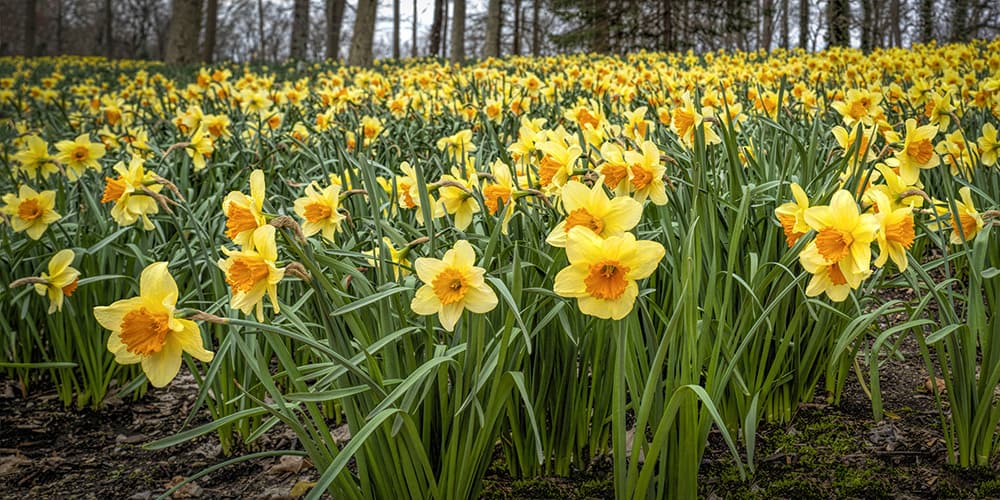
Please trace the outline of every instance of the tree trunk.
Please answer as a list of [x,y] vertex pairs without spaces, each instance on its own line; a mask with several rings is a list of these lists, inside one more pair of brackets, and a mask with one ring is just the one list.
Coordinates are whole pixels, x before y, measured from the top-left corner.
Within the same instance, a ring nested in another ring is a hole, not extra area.
[[774,0],[763,0],[761,6],[761,15],[763,22],[762,36],[759,40],[760,45],[764,50],[770,51],[773,39],[774,23]]
[[261,61],[265,59],[265,46],[264,23],[264,13],[263,0],[257,0],[258,14],[258,48],[256,58],[257,61]]
[[411,46],[411,57],[416,58],[418,55],[417,45],[418,35],[418,5],[417,0],[413,0],[413,7],[412,30],[411,37],[412,35]]
[[956,42],[962,42],[967,40],[967,17],[970,6],[968,0],[952,0],[952,14],[951,41]]
[[451,61],[455,63],[462,63],[465,59],[465,34],[466,0],[455,0],[453,4],[452,39]]
[[605,54],[610,52],[609,36],[610,32],[609,19],[607,14],[609,7],[609,0],[594,0],[592,15],[595,19],[593,29],[591,41],[591,50],[594,52]]
[[844,47],[849,46],[850,42],[850,4],[849,0],[829,0],[828,5],[828,46],[833,47],[839,46]]
[[442,6],[442,23],[441,36],[442,34],[441,51],[439,57],[445,60],[448,56],[449,47],[448,43],[449,9],[449,1],[445,0]]
[[799,47],[804,50],[808,50],[808,46],[810,26],[810,0],[800,0],[799,5]]
[[56,54],[63,54],[63,0],[57,0],[56,5]]
[[339,45],[345,5],[345,0],[327,0],[325,6],[327,27],[326,36],[326,48],[325,57],[328,59],[338,59],[339,55]]
[[25,0],[24,5],[24,42],[23,51],[24,55],[29,57],[37,55],[36,37],[37,19],[37,0]]
[[875,44],[873,39],[875,35],[874,31],[875,11],[875,2],[872,0],[861,0],[862,10],[861,41],[861,49],[865,52],[870,52]]
[[789,33],[790,29],[789,22],[789,0],[781,0],[781,48],[788,50],[790,46],[790,37]]
[[377,0],[359,0],[356,9],[356,17],[348,60],[348,65],[359,66],[370,66],[372,62],[372,49],[375,23],[376,19],[377,4]]
[[891,32],[892,38],[891,45],[895,47],[902,47],[902,29],[901,25],[902,21],[901,16],[901,0],[891,0],[890,3],[890,14],[889,14],[891,26]]
[[401,22],[400,15],[400,6],[401,0],[393,0],[393,32],[392,36],[393,54],[393,59],[398,60],[401,58],[400,43],[400,26]]
[[113,38],[113,25],[114,21],[113,16],[112,4],[111,0],[103,0],[102,17],[102,27],[101,38],[102,52],[105,57],[112,58],[114,45]]
[[297,60],[302,60],[306,58],[307,54],[309,27],[309,13],[310,9],[309,0],[295,0],[293,8],[293,17],[290,50],[290,58]]
[[436,57],[440,54],[443,26],[443,11],[446,11],[445,0],[435,0],[433,19],[429,36],[429,47],[428,51],[432,56]]
[[218,10],[218,0],[207,0],[205,32],[202,50],[202,60],[206,63],[213,63],[216,41]]
[[532,29],[532,55],[536,57],[540,55],[541,45],[540,12],[541,6],[541,0],[533,0]]
[[934,0],[921,0],[919,8],[920,26],[921,33],[920,40],[923,43],[928,43],[932,41],[933,37],[934,9]]
[[671,0],[662,0],[660,5],[661,9],[661,20],[662,24],[661,37],[661,50],[669,52],[675,50],[674,43],[674,20],[673,11],[675,6]]
[[514,0],[513,40],[512,53],[516,56],[521,55],[521,35],[522,15],[521,8],[522,0]]
[[184,64],[191,64],[199,59],[198,41],[201,25],[201,0],[173,0],[171,17],[168,30],[165,59],[167,63]]
[[484,58],[493,57],[499,57],[500,53],[499,40],[500,42],[500,18],[502,14],[502,0],[489,0],[487,9],[486,28],[483,55]]

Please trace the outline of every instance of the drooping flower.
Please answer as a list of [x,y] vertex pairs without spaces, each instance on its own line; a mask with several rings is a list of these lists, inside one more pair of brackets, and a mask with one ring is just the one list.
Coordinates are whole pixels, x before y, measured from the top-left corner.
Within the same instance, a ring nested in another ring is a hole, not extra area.
[[335,232],[339,230],[341,222],[346,217],[339,212],[340,202],[340,185],[332,184],[322,189],[314,182],[305,188],[305,196],[294,200],[294,210],[304,221],[302,229],[305,236],[311,236],[317,233],[322,233],[323,238],[333,242]]
[[226,235],[240,246],[247,246],[250,242],[254,231],[266,224],[266,220],[262,212],[263,204],[266,193],[266,186],[263,171],[256,168],[250,175],[250,197],[239,191],[232,191],[224,199],[222,205],[224,213],[227,218],[226,223]]
[[466,240],[459,240],[439,259],[425,257],[416,259],[414,268],[419,278],[424,284],[416,293],[411,303],[411,310],[420,315],[428,315],[437,314],[441,325],[448,331],[453,331],[464,310],[479,314],[488,312],[495,308],[498,302],[496,294],[485,282],[485,269],[475,266],[476,256],[472,247]]
[[102,203],[115,202],[110,214],[119,225],[126,226],[133,224],[141,218],[145,230],[151,230],[155,228],[148,216],[159,212],[157,201],[143,191],[143,187],[156,194],[161,191],[162,185],[155,182],[152,173],[145,171],[142,158],[138,156],[133,156],[127,168],[122,161],[114,165],[114,170],[119,174],[117,178],[105,177],[105,188],[101,201]]
[[538,168],[538,183],[544,190],[551,191],[565,184],[572,173],[577,159],[583,154],[579,144],[567,145],[563,140],[548,140],[541,142],[536,142],[535,147],[544,154]]
[[789,248],[793,247],[798,239],[805,235],[811,229],[805,220],[805,212],[809,207],[809,201],[808,197],[802,188],[796,183],[792,183],[790,187],[792,191],[794,202],[788,202],[781,205],[775,209],[775,214],[781,225]]
[[34,283],[34,289],[39,295],[48,296],[49,304],[48,315],[62,309],[64,297],[70,297],[76,289],[78,284],[79,271],[71,266],[75,256],[74,252],[68,248],[56,253],[49,261],[47,274],[43,272],[40,277],[45,283]]
[[232,293],[231,307],[249,315],[255,309],[257,321],[264,321],[263,300],[265,293],[269,296],[275,314],[280,312],[277,296],[277,284],[284,277],[285,269],[276,267],[277,249],[275,238],[275,228],[269,225],[265,225],[252,233],[252,245],[241,250],[231,250],[223,247],[222,251],[228,258],[218,260],[218,267],[224,272],[226,282],[230,285]]
[[208,362],[213,359],[214,353],[205,349],[198,326],[195,322],[173,317],[178,294],[176,282],[170,274],[166,262],[156,262],[146,267],[140,277],[140,296],[117,301],[109,306],[95,307],[93,311],[95,317],[102,326],[111,331],[107,346],[119,364],[139,363],[153,387],[164,387],[175,378],[180,368],[182,353],[186,352],[198,360]]
[[91,142],[88,134],[81,134],[73,140],[59,141],[54,147],[59,151],[55,158],[66,167],[66,174],[70,181],[75,181],[84,174],[87,168],[100,170],[99,159],[105,155],[105,146],[100,142],[95,143]]
[[633,309],[638,293],[637,280],[646,278],[652,274],[665,254],[665,249],[661,244],[651,241],[637,241],[631,233],[602,239],[592,231],[578,227],[570,230],[567,240],[566,251],[570,265],[559,272],[554,281],[554,292],[563,297],[578,299],[578,306],[583,313],[605,319],[621,320]]
[[570,181],[563,188],[561,192],[562,205],[568,215],[550,233],[546,239],[547,243],[553,246],[563,248],[567,245],[568,233],[575,227],[585,228],[601,238],[620,236],[637,225],[642,215],[642,204],[631,197],[617,197],[610,200],[604,190],[604,182],[598,182],[591,188],[577,181]]
[[22,185],[17,195],[10,193],[3,196],[4,207],[0,211],[10,216],[11,225],[15,232],[25,231],[31,239],[38,240],[45,231],[49,225],[61,218],[60,214],[54,211],[55,201],[55,191],[50,190],[39,193],[26,185]]

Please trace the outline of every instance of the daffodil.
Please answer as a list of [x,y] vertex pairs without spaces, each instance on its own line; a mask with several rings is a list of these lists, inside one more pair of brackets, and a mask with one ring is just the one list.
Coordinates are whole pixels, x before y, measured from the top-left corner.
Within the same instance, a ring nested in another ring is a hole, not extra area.
[[36,135],[31,135],[25,138],[25,148],[14,155],[14,159],[19,163],[18,169],[36,180],[40,177],[47,180],[51,174],[58,172],[58,169],[53,161],[53,157],[49,154],[48,145],[43,139]]
[[896,153],[894,157],[886,161],[889,165],[898,168],[900,178],[904,184],[911,185],[916,184],[919,180],[919,170],[934,168],[940,164],[940,160],[934,149],[932,142],[938,131],[938,127],[934,125],[916,126],[916,120],[911,118],[905,122],[906,130],[905,141],[902,149]]
[[[393,279],[397,279],[410,275],[411,262],[405,257],[409,252],[409,246],[404,246],[398,249],[392,245],[392,240],[388,237],[383,237],[383,244],[389,253],[388,260],[391,264],[391,270]],[[366,260],[370,266],[379,266],[381,263],[381,247],[377,245],[369,252],[364,253],[372,257]]]
[[275,227],[266,225],[253,232],[251,246],[238,250],[231,250],[223,247],[222,251],[228,258],[218,260],[218,267],[224,272],[226,282],[230,285],[232,293],[231,307],[249,315],[255,310],[258,321],[264,321],[263,300],[265,293],[269,296],[275,314],[280,312],[277,296],[277,284],[284,276],[285,271],[276,267],[277,249],[275,238]]
[[55,191],[50,190],[39,193],[26,185],[22,185],[17,195],[11,193],[4,195],[2,199],[5,205],[0,211],[10,216],[11,225],[15,232],[25,231],[31,239],[38,240],[45,231],[49,225],[61,218],[60,214],[54,211],[55,201]]
[[796,242],[811,229],[805,220],[805,213],[809,206],[809,200],[804,190],[795,182],[790,185],[793,196],[794,202],[785,203],[776,208],[774,212],[781,225],[789,248],[793,246]]
[[641,152],[631,151],[626,151],[624,157],[629,166],[630,175],[629,179],[633,192],[633,197],[642,204],[648,197],[655,205],[664,205],[668,201],[663,180],[665,169],[660,160],[660,152],[655,144],[647,140],[640,144]]
[[703,131],[704,131],[705,144],[717,144],[721,142],[721,138],[714,131],[710,123],[704,121],[703,115],[695,108],[695,104],[686,94],[683,99],[683,105],[672,111],[671,130],[677,135],[682,143],[688,148],[694,148],[694,138],[696,129],[704,125]]
[[561,187],[568,179],[572,175],[575,163],[582,154],[582,150],[578,144],[567,145],[563,140],[548,140],[541,142],[536,142],[535,147],[544,154],[538,168],[538,182],[540,186],[548,191]]
[[466,240],[459,240],[439,259],[425,257],[416,259],[414,267],[418,277],[424,284],[416,293],[411,303],[411,310],[420,315],[430,315],[437,314],[441,325],[448,331],[453,331],[464,310],[479,314],[488,312],[495,308],[498,302],[497,294],[485,283],[485,269],[475,266],[476,256],[472,247]]
[[205,168],[206,164],[206,158],[210,158],[214,151],[214,145],[211,134],[206,133],[204,127],[199,126],[195,131],[189,140],[185,150],[186,154],[191,158],[196,172]]
[[614,192],[616,196],[628,196],[631,190],[630,182],[631,176],[630,166],[625,157],[625,152],[624,148],[613,142],[607,142],[601,146],[600,150],[603,161],[598,168],[599,173],[603,178],[605,185]]
[[446,212],[454,216],[454,223],[456,228],[461,231],[466,230],[471,223],[473,214],[480,211],[479,203],[472,194],[473,188],[471,181],[461,178],[457,170],[453,168],[452,175],[442,175],[439,185],[440,200]]
[[492,181],[485,184],[481,190],[484,202],[490,215],[496,215],[502,206],[504,211],[501,217],[502,226],[501,231],[504,235],[508,234],[508,225],[514,213],[513,195],[516,190],[512,173],[509,166],[498,158],[491,166]]
[[893,204],[885,193],[874,190],[871,194],[878,211],[874,214],[880,225],[876,238],[879,248],[879,255],[875,262],[876,267],[882,267],[890,257],[901,272],[907,270],[908,260],[905,252],[912,246],[915,236],[912,208],[908,207],[892,208]]
[[606,319],[621,320],[633,309],[638,293],[637,280],[646,278],[652,274],[665,254],[665,249],[661,244],[651,241],[639,241],[630,233],[603,239],[592,231],[579,227],[570,230],[567,238],[566,251],[570,265],[559,272],[555,278],[554,292],[562,297],[577,298],[579,309],[585,314]]
[[[949,241],[953,244],[961,244],[965,241],[971,241],[984,226],[985,222],[982,216],[977,210],[974,204],[971,194],[971,189],[967,186],[959,189],[959,192],[961,200],[955,200],[956,212],[952,214],[952,230]],[[946,207],[938,207],[938,213],[945,213],[951,211]]]
[[871,243],[875,238],[879,223],[872,214],[859,214],[857,204],[849,191],[840,190],[835,193],[828,206],[814,206],[807,209],[804,214],[806,223],[817,232],[813,243],[819,253],[825,260],[827,264],[838,264],[840,271],[847,276],[857,276],[870,268],[871,258]]
[[214,353],[205,349],[198,326],[195,322],[173,317],[179,289],[168,270],[166,262],[156,262],[146,267],[140,275],[140,296],[118,301],[108,306],[95,307],[93,313],[99,324],[112,332],[107,344],[109,351],[114,354],[116,363],[125,364],[139,363],[153,387],[164,387],[175,378],[180,368],[182,353],[186,352],[195,358],[205,362],[212,361]]
[[155,227],[147,215],[158,213],[159,207],[156,201],[143,191],[143,187],[154,193],[159,193],[163,186],[155,182],[152,173],[145,171],[142,158],[137,156],[133,156],[127,168],[122,161],[118,163],[113,168],[119,175],[115,178],[105,177],[105,188],[101,201],[102,203],[115,202],[110,214],[121,227],[131,225],[141,218],[145,230],[151,230]]
[[74,252],[68,248],[56,253],[50,260],[48,264],[48,272],[41,274],[42,283],[34,283],[34,289],[39,295],[48,296],[49,300],[48,315],[62,309],[64,298],[72,295],[77,288],[78,283],[79,271],[71,266],[75,256]]
[[239,191],[231,191],[222,202],[223,211],[226,217],[226,235],[237,244],[241,246],[247,246],[250,242],[254,231],[267,223],[262,211],[263,204],[266,194],[266,186],[263,171],[256,169],[250,174],[250,197]]
[[985,123],[982,128],[982,135],[977,141],[980,151],[981,159],[983,166],[992,166],[997,165],[998,154],[1000,156],[1000,143],[997,139],[997,130],[992,123]]
[[322,233],[323,238],[333,242],[335,232],[339,230],[341,222],[346,217],[339,212],[340,202],[340,186],[334,184],[322,189],[314,182],[305,188],[305,196],[294,200],[294,210],[304,221],[302,228],[304,235],[308,237],[318,233]]
[[809,243],[799,255],[799,260],[804,269],[812,275],[805,294],[809,297],[814,297],[824,293],[833,301],[840,302],[846,299],[852,289],[856,289],[871,273],[870,269],[853,269],[845,270],[840,263],[831,263],[821,253],[815,241]]
[[100,171],[99,159],[105,155],[105,146],[99,142],[95,143],[91,142],[88,134],[81,134],[73,140],[59,141],[54,147],[59,151],[55,158],[66,167],[66,174],[70,181],[75,181],[84,174],[87,168]]
[[[405,161],[400,164],[400,169],[404,175],[396,177],[397,203],[401,208],[410,209],[416,209],[415,216],[418,224],[422,225],[425,223],[423,209],[421,208],[420,193],[420,187],[416,171],[408,162]],[[444,208],[441,202],[433,197],[429,191],[427,195],[430,205],[429,210],[431,218],[436,219],[444,215]]]
[[553,246],[563,248],[567,245],[568,232],[576,227],[585,228],[601,238],[620,236],[637,225],[642,215],[642,204],[631,197],[617,197],[610,200],[605,192],[603,182],[598,182],[591,188],[577,181],[570,181],[563,188],[561,192],[562,205],[568,215],[550,233],[546,239],[547,243]]

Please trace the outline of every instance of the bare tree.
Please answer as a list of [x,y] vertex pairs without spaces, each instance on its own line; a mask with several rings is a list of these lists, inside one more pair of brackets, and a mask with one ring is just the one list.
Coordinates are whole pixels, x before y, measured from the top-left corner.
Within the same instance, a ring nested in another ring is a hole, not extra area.
[[486,29],[483,53],[483,57],[498,57],[500,54],[500,20],[502,13],[502,0],[489,0],[486,16]]
[[418,5],[417,0],[413,0],[413,10],[411,39],[411,57],[416,58],[418,55],[417,43],[418,31]]
[[339,55],[340,36],[342,28],[345,0],[326,0],[326,19],[327,23],[326,32],[326,51],[325,55],[327,59],[337,59]]
[[850,0],[828,0],[828,27],[827,32],[828,46],[849,46],[850,42],[850,25],[851,21],[850,4]]
[[967,17],[970,6],[968,0],[952,0],[951,40],[954,42],[961,42],[965,41],[970,37],[967,29]]
[[532,25],[532,55],[536,56],[540,55],[541,45],[540,12],[541,8],[541,0],[533,0]]
[[369,66],[372,62],[372,49],[377,7],[377,0],[359,0],[356,10],[356,16],[350,49],[348,59],[348,64],[356,66]]
[[799,5],[799,47],[805,50],[808,50],[808,46],[810,26],[810,0],[800,0]]
[[213,62],[216,43],[218,19],[218,0],[207,0],[206,11],[206,17],[205,32],[202,48],[202,61],[206,63]]
[[167,63],[189,64],[195,62],[199,58],[198,41],[201,25],[201,0],[173,0],[171,15],[168,31],[165,59]]
[[782,48],[787,50],[790,46],[790,41],[789,10],[789,0],[781,0],[781,19],[780,23],[781,33],[781,48]]
[[466,0],[455,0],[453,4],[453,12],[451,50],[451,62],[460,63],[465,60],[465,34]]
[[401,58],[400,47],[400,26],[401,22],[400,15],[400,6],[401,0],[393,0],[393,31],[392,36],[393,54],[393,58],[397,60]]
[[438,56],[441,50],[444,17],[447,11],[447,6],[445,0],[435,0],[434,7],[434,12],[433,19],[429,36],[429,53],[433,56]]
[[113,29],[114,19],[111,0],[103,0],[102,19],[102,23],[101,42],[103,55],[108,58],[112,57],[114,45],[113,36]]
[[28,56],[33,56],[37,55],[36,33],[37,29],[37,0],[25,0],[24,5],[24,54]]
[[309,0],[295,0],[293,8],[293,21],[292,25],[290,58],[298,60],[306,59],[308,42],[309,22],[309,13],[310,9]]
[[522,0],[514,0],[513,36],[512,53],[516,56],[521,54],[521,29],[522,19],[521,6]]

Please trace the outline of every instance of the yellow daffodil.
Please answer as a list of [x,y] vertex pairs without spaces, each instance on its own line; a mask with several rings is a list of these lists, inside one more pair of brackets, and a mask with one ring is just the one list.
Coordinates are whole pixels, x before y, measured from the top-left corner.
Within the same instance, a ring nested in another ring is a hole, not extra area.
[[441,185],[439,189],[440,199],[446,213],[453,215],[455,227],[461,231],[466,230],[471,223],[473,214],[480,211],[479,204],[473,195],[473,185],[471,181],[461,178],[457,169],[452,169],[452,175],[443,175],[439,181]]
[[997,130],[992,123],[985,123],[982,128],[982,135],[977,141],[980,151],[981,162],[985,166],[992,166],[997,165],[998,154],[1000,156],[1000,143],[997,139]]
[[110,214],[119,225],[126,226],[133,224],[141,218],[145,230],[151,230],[155,228],[148,216],[159,212],[159,206],[154,199],[143,191],[144,187],[155,194],[161,191],[162,186],[154,180],[153,174],[144,170],[142,157],[133,156],[126,168],[123,162],[117,163],[113,168],[119,175],[115,178],[105,177],[105,189],[100,203],[115,202]]
[[205,362],[212,361],[214,353],[205,349],[199,328],[195,322],[173,317],[178,294],[176,282],[169,273],[166,262],[157,262],[146,267],[140,277],[140,296],[118,301],[108,306],[95,307],[93,313],[98,322],[112,333],[108,340],[107,347],[121,365],[139,363],[153,387],[164,387],[175,378],[180,368],[182,353],[186,352],[195,358]]
[[665,254],[665,249],[661,244],[651,241],[637,241],[631,233],[602,239],[592,231],[579,227],[570,230],[567,238],[566,251],[570,265],[559,272],[554,280],[554,292],[562,297],[577,298],[579,309],[585,314],[605,319],[621,320],[633,309],[638,293],[637,280],[646,278],[652,274]]
[[26,185],[22,185],[17,195],[10,193],[3,196],[4,207],[0,211],[10,216],[11,225],[15,232],[25,231],[31,239],[38,240],[45,231],[49,225],[61,218],[60,214],[54,211],[55,201],[55,191],[47,191],[37,192]]
[[14,159],[19,163],[18,169],[36,180],[40,177],[47,180],[51,174],[58,172],[58,168],[53,161],[53,157],[49,154],[48,145],[43,139],[36,135],[31,135],[25,138],[25,148],[14,155]]
[[[393,278],[397,280],[411,274],[411,262],[405,257],[409,252],[409,246],[404,246],[398,249],[393,246],[392,241],[389,237],[383,237],[382,242],[389,253],[388,260],[391,264],[391,270]],[[372,251],[363,253],[372,257],[366,260],[370,266],[381,266],[381,247],[377,244]]]
[[642,204],[648,197],[655,205],[663,205],[667,203],[668,199],[666,195],[663,179],[665,168],[662,164],[660,158],[661,153],[655,144],[648,140],[641,143],[641,152],[631,151],[625,151],[624,160],[629,164],[629,180],[633,193],[633,197]]
[[516,190],[513,177],[509,166],[498,158],[491,166],[492,181],[485,184],[482,188],[483,201],[490,215],[496,215],[503,206],[504,212],[501,217],[502,226],[501,230],[504,235],[508,234],[508,225],[514,213],[513,195]]
[[[955,205],[957,209],[956,213],[952,214],[952,229],[949,241],[953,244],[961,244],[965,241],[971,241],[984,226],[985,222],[982,216],[977,210],[974,204],[971,194],[971,189],[967,186],[959,189],[961,201],[955,199]],[[950,208],[946,205],[938,208],[938,213],[945,213],[950,212]]]
[[875,214],[880,226],[876,238],[879,248],[879,255],[875,262],[876,267],[882,267],[890,257],[901,272],[907,270],[908,260],[905,252],[912,246],[915,236],[912,208],[908,207],[902,207],[894,209],[892,203],[886,194],[880,191],[871,191],[872,198],[878,210]]
[[859,214],[857,204],[849,191],[840,190],[835,193],[828,206],[814,206],[806,209],[804,216],[808,225],[818,232],[813,242],[820,255],[825,259],[827,264],[838,264],[841,272],[846,275],[855,276],[869,270],[871,261],[871,243],[875,238],[879,223],[872,214]]
[[199,126],[189,140],[189,144],[185,147],[185,151],[192,160],[196,172],[205,168],[206,164],[206,158],[210,158],[214,151],[214,144],[211,135],[206,133],[204,127]]
[[304,235],[308,237],[318,233],[322,233],[323,238],[333,242],[335,232],[339,230],[341,221],[346,217],[339,212],[340,202],[340,185],[333,184],[322,189],[314,182],[305,188],[305,196],[294,200],[294,210],[304,221],[302,228]]
[[[856,289],[871,273],[870,269],[852,270],[846,270],[838,262],[831,263],[822,255],[815,241],[809,243],[799,256],[799,260],[804,269],[812,275],[805,294],[809,297],[814,297],[824,293],[833,301],[840,302],[846,299],[852,289]],[[848,258],[840,262],[849,262]]]
[[934,149],[932,142],[938,131],[938,127],[934,125],[926,125],[918,128],[915,120],[911,118],[905,122],[906,130],[905,140],[902,150],[898,151],[894,157],[886,161],[889,165],[898,168],[900,178],[905,185],[915,185],[919,180],[919,170],[934,168],[940,164],[940,160]]
[[631,190],[630,179],[631,181],[631,172],[629,163],[625,160],[625,152],[624,148],[613,142],[606,142],[601,146],[600,150],[603,161],[600,165],[598,170],[603,179],[606,186],[613,191],[616,196],[628,196]]
[[266,186],[263,171],[256,169],[250,174],[250,197],[239,191],[231,191],[222,202],[223,211],[226,217],[226,235],[237,244],[241,246],[247,246],[250,242],[253,232],[267,223],[262,211],[263,204],[266,194]]
[[249,315],[255,309],[257,321],[264,321],[263,300],[265,293],[269,296],[275,314],[280,312],[277,296],[277,284],[284,276],[285,271],[276,267],[277,249],[275,238],[275,227],[266,225],[253,232],[251,246],[238,250],[231,250],[223,247],[222,251],[228,258],[218,260],[218,267],[224,272],[226,282],[230,285],[232,293],[231,307]]
[[574,166],[577,160],[582,154],[582,150],[578,144],[567,145],[564,140],[549,140],[541,142],[536,142],[535,147],[544,154],[538,168],[538,184],[547,191],[551,191],[560,187],[565,183],[573,172]]
[[87,168],[100,171],[99,159],[105,155],[105,146],[99,142],[95,143],[91,142],[88,134],[81,134],[73,140],[66,140],[56,143],[55,148],[59,151],[55,158],[66,167],[66,174],[70,181],[75,181],[84,174]]
[[563,248],[567,245],[568,232],[576,227],[585,228],[601,238],[620,236],[637,225],[642,215],[642,206],[640,202],[628,197],[617,197],[610,200],[605,192],[603,182],[598,182],[591,188],[577,181],[570,181],[563,188],[561,192],[562,205],[568,215],[548,235],[546,242],[553,246]]
[[77,288],[80,272],[71,266],[75,256],[74,252],[68,248],[56,253],[50,260],[48,264],[48,272],[40,274],[45,283],[36,283],[32,286],[39,295],[48,296],[49,300],[48,315],[62,309],[64,297],[70,297]]
[[976,164],[975,157],[978,153],[978,145],[974,142],[969,142],[960,128],[946,135],[944,140],[938,143],[935,148],[936,152],[943,156],[943,160],[949,167],[951,175],[955,176],[962,175],[967,178],[971,176],[972,171]]
[[472,131],[468,129],[464,129],[450,136],[442,138],[437,141],[437,149],[444,151],[447,156],[458,159],[463,158],[470,153],[476,151],[476,147],[472,142]]
[[805,213],[809,206],[809,201],[808,197],[802,188],[796,182],[790,185],[793,196],[794,202],[785,203],[776,208],[774,212],[782,227],[789,249],[803,236],[811,229],[805,220]]
[[485,282],[485,269],[475,266],[476,256],[472,247],[466,240],[459,240],[444,255],[442,259],[428,258],[418,258],[413,265],[418,277],[424,284],[416,293],[411,303],[411,310],[420,315],[428,315],[437,314],[441,325],[448,331],[453,331],[464,310],[479,314],[488,312],[495,308],[498,302],[496,294]]

